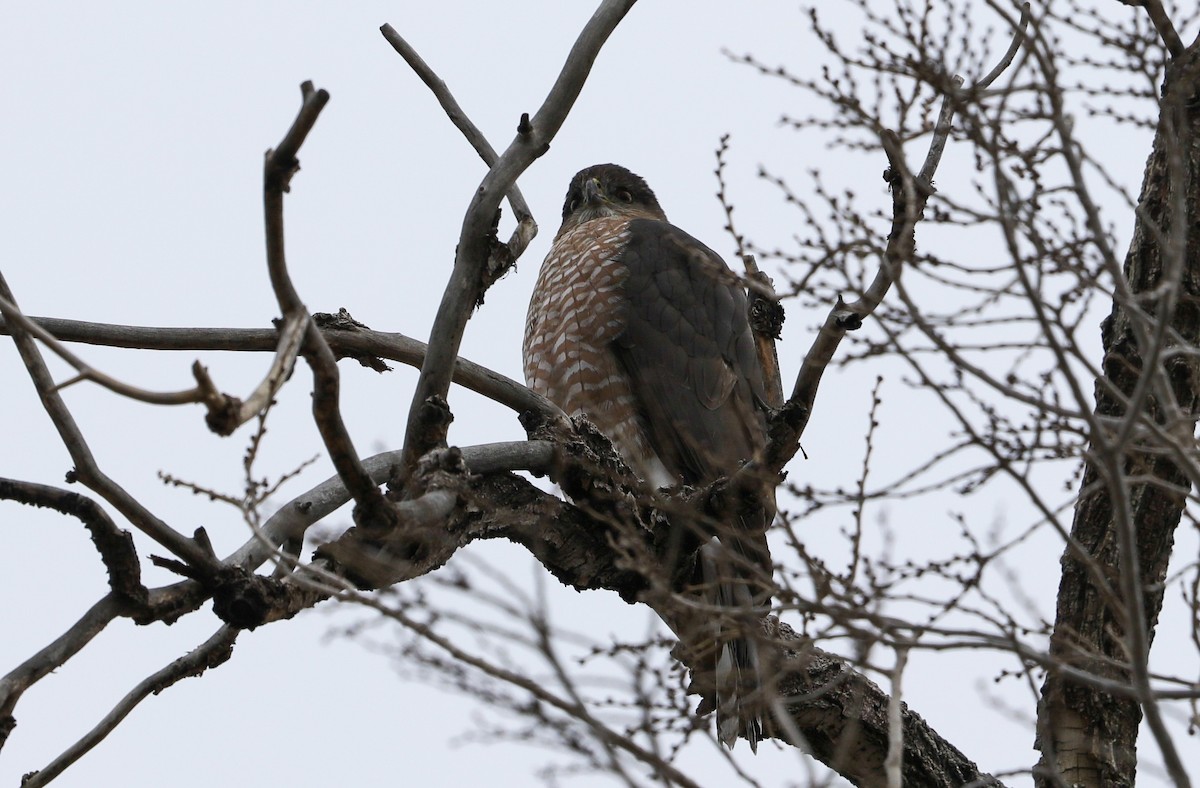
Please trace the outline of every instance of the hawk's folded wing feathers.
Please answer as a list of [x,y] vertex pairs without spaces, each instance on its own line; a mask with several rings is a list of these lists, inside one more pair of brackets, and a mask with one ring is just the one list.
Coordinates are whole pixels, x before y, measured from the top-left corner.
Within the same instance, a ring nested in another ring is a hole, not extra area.
[[746,318],[746,294],[719,256],[690,235],[664,221],[636,219],[629,223],[629,238],[618,258],[627,270],[621,314],[624,326],[615,343],[614,351],[628,378],[651,443],[665,464],[684,481],[695,484],[735,472],[764,443],[763,386],[753,339]]

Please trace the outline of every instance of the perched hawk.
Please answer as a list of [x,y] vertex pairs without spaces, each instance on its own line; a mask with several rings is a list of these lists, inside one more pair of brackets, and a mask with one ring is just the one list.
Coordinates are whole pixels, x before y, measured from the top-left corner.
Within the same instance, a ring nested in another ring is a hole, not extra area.
[[[620,166],[605,163],[584,169],[572,179],[564,204],[563,223],[542,266],[529,308],[523,348],[526,383],[571,415],[584,415],[611,440],[632,470],[653,487],[700,485],[737,472],[765,443],[765,400],[762,375],[747,314],[747,297],[739,281],[716,253],[669,222],[645,180]],[[772,569],[765,536],[774,501],[768,493],[765,520],[750,524],[731,513],[728,526],[718,531],[715,563],[726,567],[711,579],[709,602],[731,608],[762,605]],[[740,733],[754,746],[761,735],[760,713],[751,711],[746,697],[758,686],[758,666],[752,641],[727,635],[715,667],[719,737],[731,747]]]

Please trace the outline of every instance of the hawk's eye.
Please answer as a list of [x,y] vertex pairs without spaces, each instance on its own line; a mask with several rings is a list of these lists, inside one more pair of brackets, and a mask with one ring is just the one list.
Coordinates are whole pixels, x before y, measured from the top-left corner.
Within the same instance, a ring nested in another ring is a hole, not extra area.
[[617,198],[623,202],[627,203],[631,203],[633,199],[629,191],[621,189],[623,190],[617,190],[616,194]]

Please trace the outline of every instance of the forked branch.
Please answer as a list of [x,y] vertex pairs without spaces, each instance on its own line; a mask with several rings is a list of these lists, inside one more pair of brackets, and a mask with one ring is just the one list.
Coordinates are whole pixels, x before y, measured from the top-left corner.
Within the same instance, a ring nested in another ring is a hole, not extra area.
[[[457,102],[446,84],[395,29],[389,24],[384,24],[381,28],[382,35],[404,59],[426,86],[431,90],[449,119],[459,130],[488,167],[494,166],[499,158],[494,148]],[[514,182],[506,195],[518,224],[507,244],[512,263],[519,258],[536,235],[538,229],[531,212],[518,186]]]
[[493,227],[499,203],[511,190],[517,178],[545,151],[567,117],[604,43],[633,4],[634,0],[604,0],[577,39],[558,77],[540,108],[531,118],[523,117],[516,137],[491,168],[474,194],[463,221],[453,269],[431,331],[429,346],[409,411],[401,472],[406,479],[411,476],[420,457],[430,450],[445,443],[447,427],[444,423],[428,424],[420,417],[428,401],[445,400],[467,321],[484,294],[486,271],[496,249]]
[[[102,472],[78,426],[58,391],[33,336],[19,325],[9,322],[9,331],[44,407],[56,429],[75,466],[70,478],[79,481],[94,491],[116,508],[129,522],[197,571],[204,572],[216,569],[217,558],[195,541],[176,531],[152,513],[126,490]],[[0,273],[0,297],[12,305],[17,303],[4,277]]]
[[325,90],[315,90],[311,82],[301,84],[302,100],[301,110],[278,147],[267,152],[264,165],[264,203],[268,270],[272,286],[286,323],[305,326],[304,355],[313,373],[313,415],[320,434],[335,468],[356,501],[356,517],[389,518],[390,510],[379,488],[362,466],[339,410],[340,383],[335,356],[310,317],[291,280],[286,264],[283,217],[283,193],[289,190],[291,178],[300,169],[296,155],[330,96]]

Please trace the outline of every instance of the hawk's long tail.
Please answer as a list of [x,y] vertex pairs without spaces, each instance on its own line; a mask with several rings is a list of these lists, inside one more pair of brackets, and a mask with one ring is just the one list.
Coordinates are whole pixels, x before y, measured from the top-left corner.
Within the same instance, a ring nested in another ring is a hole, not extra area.
[[713,537],[699,552],[708,603],[729,613],[712,616],[712,635],[717,646],[715,671],[717,728],[720,741],[732,750],[738,738],[745,738],[754,753],[763,734],[762,669],[756,638],[765,610],[761,610],[761,600],[756,600],[754,589],[762,585],[751,580],[746,567],[736,565],[746,560]]

